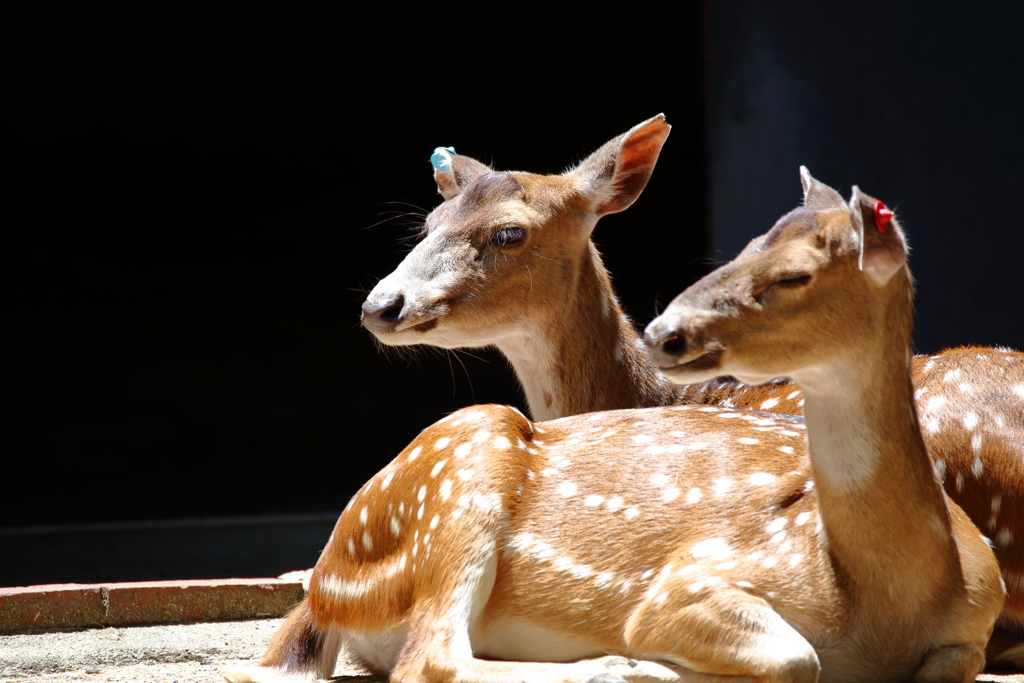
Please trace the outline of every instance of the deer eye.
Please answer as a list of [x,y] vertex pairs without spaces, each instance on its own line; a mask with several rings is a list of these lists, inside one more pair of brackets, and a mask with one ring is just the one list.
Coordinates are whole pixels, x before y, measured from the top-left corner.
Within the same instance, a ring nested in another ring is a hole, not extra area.
[[802,287],[811,281],[811,275],[797,275],[792,278],[784,278],[775,283],[774,287],[790,288],[797,287]]
[[525,238],[526,232],[523,228],[516,226],[505,226],[494,231],[489,238],[489,243],[498,246],[505,246],[517,243],[521,241]]
[[785,288],[793,288],[805,285],[810,281],[811,277],[810,275],[804,275],[800,276],[797,276],[780,279],[773,285]]

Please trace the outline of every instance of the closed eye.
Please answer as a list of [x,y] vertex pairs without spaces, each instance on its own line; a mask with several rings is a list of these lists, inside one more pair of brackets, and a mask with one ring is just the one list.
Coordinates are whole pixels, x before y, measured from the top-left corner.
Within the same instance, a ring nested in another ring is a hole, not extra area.
[[799,276],[785,277],[757,287],[752,293],[752,298],[760,303],[763,297],[771,290],[775,288],[784,289],[795,289],[805,285],[810,281],[811,275],[801,275]]
[[777,281],[773,286],[790,287],[796,287],[805,285],[810,281],[811,277],[810,275],[804,275],[782,279]]

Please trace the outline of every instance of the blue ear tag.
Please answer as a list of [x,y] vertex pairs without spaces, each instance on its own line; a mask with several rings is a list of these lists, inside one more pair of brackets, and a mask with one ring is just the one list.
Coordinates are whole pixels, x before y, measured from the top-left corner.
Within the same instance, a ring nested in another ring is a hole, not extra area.
[[431,157],[431,163],[436,170],[447,174],[451,174],[451,164],[449,159],[443,154],[440,152],[447,151],[452,155],[456,155],[454,147],[437,147]]

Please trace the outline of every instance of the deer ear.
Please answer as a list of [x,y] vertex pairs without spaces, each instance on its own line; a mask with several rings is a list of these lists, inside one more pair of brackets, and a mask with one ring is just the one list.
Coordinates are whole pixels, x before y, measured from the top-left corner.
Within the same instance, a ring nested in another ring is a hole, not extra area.
[[830,187],[813,178],[806,167],[800,165],[800,175],[804,196],[804,206],[818,208],[830,208],[845,207],[845,203],[839,193]]
[[881,284],[887,283],[895,273],[905,265],[908,248],[904,237],[891,211],[880,201],[861,192],[858,187],[854,185],[849,206],[851,220],[859,238],[859,268]]
[[456,153],[453,147],[437,147],[431,157],[431,162],[434,168],[434,176],[440,193],[446,201],[451,199],[458,195],[477,178],[493,171],[491,168],[467,156],[461,156]]
[[663,145],[669,134],[671,127],[665,121],[663,114],[659,114],[605,144],[569,173],[581,181],[584,193],[591,198],[593,211],[599,216],[621,211],[629,207],[639,196],[645,187],[652,173]]

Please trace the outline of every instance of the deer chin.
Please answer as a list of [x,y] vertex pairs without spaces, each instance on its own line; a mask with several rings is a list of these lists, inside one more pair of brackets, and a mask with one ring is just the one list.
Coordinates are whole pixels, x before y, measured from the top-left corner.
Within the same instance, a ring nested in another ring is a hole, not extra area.
[[426,339],[422,336],[437,328],[439,317],[433,317],[410,324],[405,322],[397,324],[364,325],[382,344],[393,346],[401,346],[428,343],[433,343],[433,340]]
[[724,350],[720,349],[706,351],[691,360],[673,366],[665,367],[659,366],[659,369],[666,378],[677,384],[687,384],[709,380],[722,375],[721,367]]

